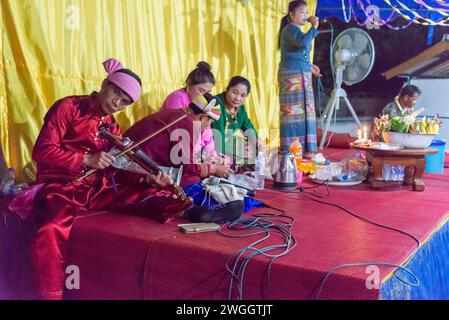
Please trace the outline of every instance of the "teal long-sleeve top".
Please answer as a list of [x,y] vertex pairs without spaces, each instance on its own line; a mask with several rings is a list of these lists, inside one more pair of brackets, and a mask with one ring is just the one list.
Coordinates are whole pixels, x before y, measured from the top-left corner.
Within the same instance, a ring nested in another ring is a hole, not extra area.
[[312,64],[309,57],[312,47],[312,41],[319,33],[317,29],[313,27],[306,33],[303,33],[300,28],[291,23],[282,29],[280,40],[281,60],[279,66],[279,70],[286,70],[304,72],[312,72]]
[[248,129],[252,129],[250,134],[254,134],[254,135],[257,140],[257,132],[254,127],[245,110],[245,106],[243,105],[239,106],[238,110],[234,117],[226,111],[225,97],[226,93],[224,92],[215,97],[220,106],[221,114],[220,118],[211,125],[212,129],[219,131],[221,135],[218,139],[214,136],[215,147],[217,151],[224,154],[232,152],[229,143],[231,143],[230,139],[232,134],[233,143],[233,154],[235,154],[236,144],[236,139],[233,133],[239,129],[243,131],[244,134]]

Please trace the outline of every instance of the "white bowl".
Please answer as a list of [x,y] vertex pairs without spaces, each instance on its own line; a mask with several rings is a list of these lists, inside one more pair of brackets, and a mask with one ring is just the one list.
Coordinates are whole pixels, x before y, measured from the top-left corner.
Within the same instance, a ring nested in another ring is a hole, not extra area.
[[382,132],[382,136],[385,142],[399,145],[405,148],[415,149],[426,148],[431,144],[436,134],[425,134],[409,133],[387,132]]

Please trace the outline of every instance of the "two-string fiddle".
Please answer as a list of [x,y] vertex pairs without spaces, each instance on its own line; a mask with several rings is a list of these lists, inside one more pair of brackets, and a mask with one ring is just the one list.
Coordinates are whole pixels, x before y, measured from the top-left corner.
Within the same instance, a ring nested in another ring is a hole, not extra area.
[[[147,172],[156,175],[163,171],[162,170],[155,161],[150,158],[145,152],[139,149],[131,149],[133,141],[125,145],[119,138],[107,130],[106,126],[102,126],[99,130],[101,137],[109,142],[117,149],[122,152],[128,149],[126,153],[122,155],[128,158],[132,161],[136,163],[143,169]],[[183,200],[188,200],[187,196],[181,187],[174,182],[173,186],[176,196]]]
[[[107,127],[103,125],[99,128],[100,136],[114,146],[119,152],[114,154],[115,157],[125,157],[137,164],[145,171],[148,173],[156,175],[163,171],[156,162],[149,157],[144,151],[137,149],[137,145],[128,139],[127,141],[121,139],[110,132]],[[192,202],[192,198],[187,197],[185,193],[181,187],[175,183],[173,183],[174,194],[180,199]],[[73,184],[82,180],[95,173],[98,169],[90,169],[86,174],[70,183]]]

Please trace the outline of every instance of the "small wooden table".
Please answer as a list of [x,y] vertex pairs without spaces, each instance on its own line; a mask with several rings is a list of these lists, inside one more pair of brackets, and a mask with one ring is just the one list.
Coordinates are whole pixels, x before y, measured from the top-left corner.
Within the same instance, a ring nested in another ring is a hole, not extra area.
[[384,164],[387,164],[406,167],[405,168],[403,184],[407,185],[412,185],[414,191],[425,191],[425,185],[422,179],[426,164],[425,154],[434,154],[438,152],[438,150],[430,148],[418,149],[405,149],[407,148],[396,150],[381,150],[355,144],[351,144],[351,148],[363,151],[366,153],[367,159],[370,165],[370,171],[368,179],[371,184],[371,187],[379,189],[383,187],[383,176],[382,171]]

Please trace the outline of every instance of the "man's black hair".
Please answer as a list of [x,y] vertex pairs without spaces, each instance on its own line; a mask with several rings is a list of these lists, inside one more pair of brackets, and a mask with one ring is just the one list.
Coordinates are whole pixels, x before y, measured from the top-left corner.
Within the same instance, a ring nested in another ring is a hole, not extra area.
[[407,85],[403,87],[400,92],[400,97],[408,96],[412,97],[415,93],[419,95],[421,95],[421,91],[417,86],[413,85]]

